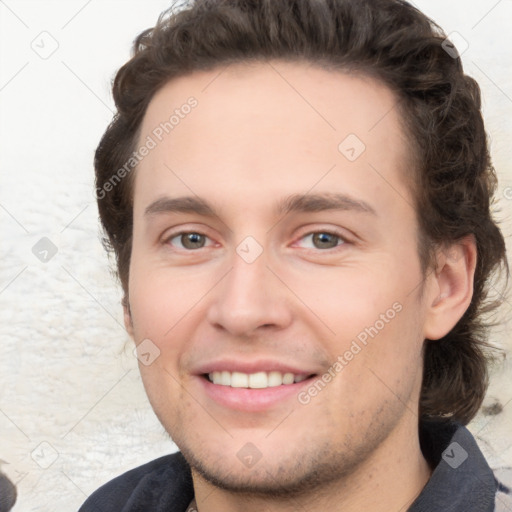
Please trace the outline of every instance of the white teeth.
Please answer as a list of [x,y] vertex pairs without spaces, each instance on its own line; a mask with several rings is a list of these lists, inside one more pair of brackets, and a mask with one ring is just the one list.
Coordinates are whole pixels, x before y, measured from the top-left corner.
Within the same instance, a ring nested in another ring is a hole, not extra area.
[[283,377],[283,384],[287,384],[285,385],[292,384],[294,381],[294,375],[291,373],[285,373]]
[[215,384],[220,385],[241,388],[262,389],[270,387],[275,387],[283,385],[288,385],[301,382],[309,376],[304,374],[282,373],[277,371],[265,372],[259,372],[251,374],[246,374],[241,372],[215,371],[209,374],[209,380]]
[[222,374],[221,375],[220,384],[222,385],[229,386],[231,383],[231,376],[230,372],[226,371],[221,371],[223,372],[218,372]]
[[281,372],[273,371],[268,373],[268,385],[269,387],[273,387],[282,385],[283,381]]
[[249,376],[250,375],[239,372],[233,372],[231,375],[231,384],[230,382],[231,387],[241,388],[245,388],[249,387]]
[[257,388],[264,388],[268,387],[268,378],[266,373],[264,372],[260,372],[252,374],[249,375],[248,384],[249,387],[254,389]]

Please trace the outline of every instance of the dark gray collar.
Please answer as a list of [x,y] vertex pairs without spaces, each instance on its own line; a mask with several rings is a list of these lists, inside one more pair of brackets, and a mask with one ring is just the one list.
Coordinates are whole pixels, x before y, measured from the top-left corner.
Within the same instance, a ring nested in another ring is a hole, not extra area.
[[495,507],[495,499],[497,488],[497,484],[493,473],[482,454],[472,434],[462,425],[455,423],[426,422],[421,425],[420,432],[420,439],[424,455],[433,469],[433,474],[421,493],[407,512],[432,512],[436,511],[451,512],[493,512]]

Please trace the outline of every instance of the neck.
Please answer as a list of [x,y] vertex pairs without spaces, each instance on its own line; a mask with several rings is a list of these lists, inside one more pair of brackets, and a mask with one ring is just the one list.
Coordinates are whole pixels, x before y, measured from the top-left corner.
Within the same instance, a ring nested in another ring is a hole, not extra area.
[[431,475],[430,469],[420,450],[418,432],[416,421],[409,421],[399,425],[369,458],[352,473],[304,495],[285,498],[268,496],[237,494],[216,487],[192,469],[197,512],[215,512],[221,510],[228,512],[249,512],[265,510],[269,511],[290,512],[302,509],[312,512],[328,510],[347,512],[357,512],[364,510],[375,512],[386,512],[390,510],[405,511],[414,501],[421,492]]

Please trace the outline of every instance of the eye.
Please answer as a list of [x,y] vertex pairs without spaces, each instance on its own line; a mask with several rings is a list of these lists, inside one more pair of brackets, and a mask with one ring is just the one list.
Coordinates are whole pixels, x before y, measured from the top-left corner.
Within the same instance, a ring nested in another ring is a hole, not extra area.
[[194,232],[183,232],[168,238],[166,242],[175,247],[180,249],[191,250],[195,250],[200,249],[209,245],[212,245],[212,241],[205,235],[200,233]]
[[302,242],[301,246],[305,248],[322,249],[331,249],[336,247],[345,243],[342,237],[334,233],[326,232],[314,232],[316,233],[311,233],[301,238],[299,242]]

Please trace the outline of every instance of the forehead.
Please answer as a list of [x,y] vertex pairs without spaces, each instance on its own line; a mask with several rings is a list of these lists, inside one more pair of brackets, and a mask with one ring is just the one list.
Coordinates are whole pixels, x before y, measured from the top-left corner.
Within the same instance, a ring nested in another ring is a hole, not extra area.
[[[211,186],[222,185],[224,192],[235,192],[243,187],[265,187],[270,197],[284,190],[303,193],[315,185],[315,179],[327,188],[343,184],[350,188],[359,181],[382,191],[386,181],[391,180],[400,195],[407,194],[404,177],[409,159],[409,144],[404,134],[395,96],[388,87],[368,76],[324,69],[308,63],[270,61],[236,64],[207,71],[197,72],[171,80],[155,94],[148,107],[142,125],[139,145],[150,139],[155,145],[137,167],[135,193],[146,195],[159,188],[165,188],[173,180],[178,193],[189,192],[215,194]],[[397,194],[396,190],[386,190],[390,197]]]

